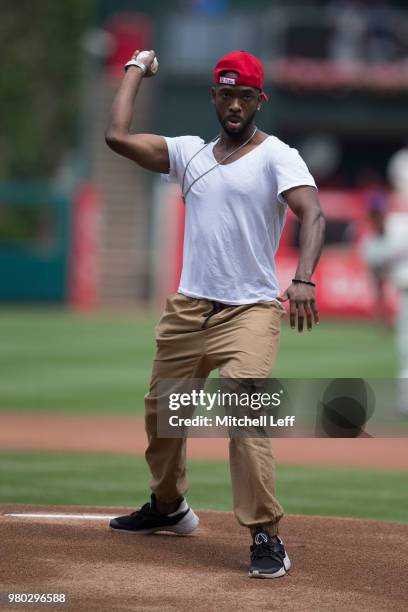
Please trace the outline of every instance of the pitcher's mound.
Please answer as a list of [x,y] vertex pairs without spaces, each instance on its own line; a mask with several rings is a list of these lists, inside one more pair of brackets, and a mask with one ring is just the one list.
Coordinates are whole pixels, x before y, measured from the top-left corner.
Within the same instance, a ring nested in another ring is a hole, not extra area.
[[[408,525],[324,517],[288,516],[283,520],[281,534],[292,562],[291,574],[276,580],[248,579],[249,539],[246,531],[238,526],[230,513],[203,511],[199,513],[202,522],[194,535],[186,537],[167,535],[144,536],[113,532],[107,528],[108,517],[129,512],[123,508],[55,507],[13,505],[0,507],[0,540],[2,544],[0,583],[0,591],[24,593],[67,593],[68,609],[76,612],[155,611],[243,611],[250,610],[311,611],[386,612],[407,610]],[[48,609],[57,610],[61,606],[55,605]],[[30,605],[30,610],[43,609]]]

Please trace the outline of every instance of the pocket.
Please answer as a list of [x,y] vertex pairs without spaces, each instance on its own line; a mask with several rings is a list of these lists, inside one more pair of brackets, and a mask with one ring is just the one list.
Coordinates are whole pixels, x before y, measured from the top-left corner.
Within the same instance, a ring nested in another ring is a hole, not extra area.
[[176,304],[179,305],[177,304],[183,303],[185,297],[184,295],[177,292],[173,292],[175,293],[172,293],[167,296],[165,310],[164,314],[168,313],[172,313],[176,312],[177,308]]
[[286,315],[286,310],[282,303],[278,300],[274,300],[272,303],[279,311],[282,317]]
[[176,292],[168,295],[164,311],[155,329],[156,340],[159,338],[185,331],[185,321],[189,316],[192,309],[192,302],[197,302],[195,298],[190,298],[180,293]]

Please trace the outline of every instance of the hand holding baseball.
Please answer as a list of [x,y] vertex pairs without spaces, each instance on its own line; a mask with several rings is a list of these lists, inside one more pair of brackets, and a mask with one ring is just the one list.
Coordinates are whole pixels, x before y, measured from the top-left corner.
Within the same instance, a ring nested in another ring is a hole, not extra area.
[[150,77],[155,76],[158,71],[159,65],[154,50],[147,51],[147,50],[142,51],[136,50],[131,58],[142,63],[146,66],[146,71],[144,75],[146,77]]

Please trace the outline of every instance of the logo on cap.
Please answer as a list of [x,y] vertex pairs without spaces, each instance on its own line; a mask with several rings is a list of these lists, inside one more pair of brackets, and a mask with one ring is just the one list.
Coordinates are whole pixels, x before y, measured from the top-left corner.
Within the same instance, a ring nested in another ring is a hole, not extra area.
[[[214,69],[213,77],[216,84],[224,83],[230,85],[251,87],[259,90],[261,96],[266,102],[268,98],[263,90],[263,68],[262,64],[258,58],[244,51],[234,51],[223,56],[217,63]],[[236,74],[235,78],[224,75],[231,72]]]
[[231,85],[235,85],[236,81],[236,79],[234,78],[232,78],[220,76],[219,79],[219,83],[229,84]]

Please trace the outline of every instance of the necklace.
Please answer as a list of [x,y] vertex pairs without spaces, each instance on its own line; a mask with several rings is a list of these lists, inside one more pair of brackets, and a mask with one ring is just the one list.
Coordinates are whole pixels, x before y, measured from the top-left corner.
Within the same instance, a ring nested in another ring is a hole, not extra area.
[[219,141],[217,140],[221,137],[218,135],[208,143],[207,143],[196,152],[190,159],[185,167],[182,179],[182,197],[184,204],[187,195],[195,183],[206,175],[220,165],[235,153],[241,149],[247,144],[251,141],[258,129],[256,126],[252,134],[246,141],[229,153],[224,156],[219,162],[217,162],[207,170],[191,182],[186,191],[184,191],[184,187],[187,170],[190,164],[197,155],[209,145],[214,142]]

